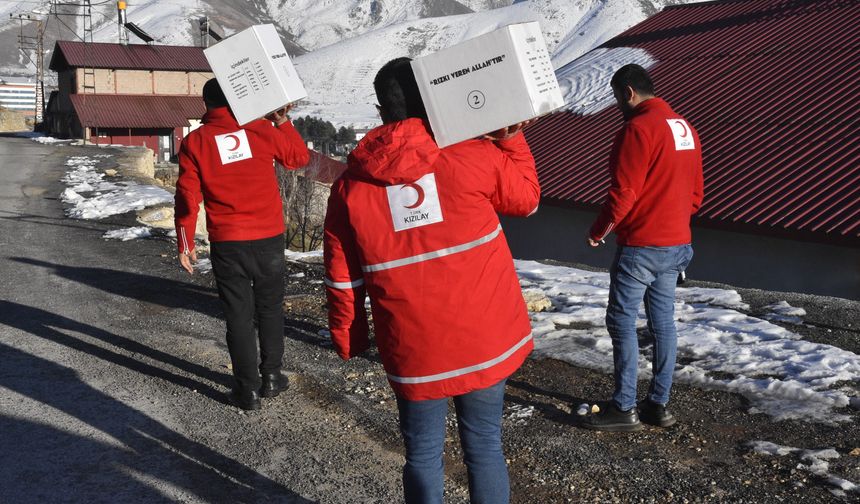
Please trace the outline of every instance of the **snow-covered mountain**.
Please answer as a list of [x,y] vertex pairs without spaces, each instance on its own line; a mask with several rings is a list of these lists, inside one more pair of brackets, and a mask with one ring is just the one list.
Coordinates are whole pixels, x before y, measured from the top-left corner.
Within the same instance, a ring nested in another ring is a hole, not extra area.
[[[668,2],[637,0],[533,0],[515,2],[508,6],[461,15],[411,20],[385,26],[321,48],[295,58],[296,67],[311,95],[300,106],[296,113],[318,115],[339,125],[351,124],[357,127],[369,127],[379,124],[374,105],[375,99],[372,84],[376,71],[388,60],[401,56],[418,57],[458,43],[512,23],[535,21],[540,23],[556,69],[560,69],[575,59],[647,17],[646,11],[657,12]],[[607,68],[603,61],[596,61],[587,67],[577,67],[576,75],[565,75],[561,85],[570,95],[589,104],[600,99],[589,96],[586,89],[597,89],[602,85]],[[647,55],[637,54],[633,61],[648,61]],[[622,53],[615,52],[613,62]],[[581,75],[583,70],[589,75],[583,79]]]
[[[161,44],[184,45],[200,44],[196,19],[206,14],[216,28],[226,36],[253,24],[274,22],[277,26],[311,96],[296,110],[300,114],[313,114],[341,125],[368,127],[378,124],[372,87],[373,76],[386,61],[399,56],[418,57],[512,23],[531,21],[540,22],[556,68],[560,69],[583,54],[671,3],[687,2],[691,0],[297,0],[129,0],[128,19],[140,26]],[[29,13],[35,17],[48,12],[49,0],[0,0],[0,45],[6,49],[0,54],[0,75],[26,75],[34,69],[17,50],[18,23],[9,14]],[[93,2],[94,41],[113,41],[117,39],[115,2]],[[80,34],[79,17],[48,17],[45,47],[51,49],[55,39],[74,39]],[[580,67],[568,67],[561,80],[573,96],[581,80]],[[601,79],[588,77],[585,81],[600,85]]]

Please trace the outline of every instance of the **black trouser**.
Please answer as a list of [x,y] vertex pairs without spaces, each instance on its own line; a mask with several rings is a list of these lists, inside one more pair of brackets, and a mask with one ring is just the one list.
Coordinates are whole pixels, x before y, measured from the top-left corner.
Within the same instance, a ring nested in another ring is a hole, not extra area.
[[[284,293],[285,260],[283,234],[271,238],[249,241],[211,242],[211,261],[226,319],[227,332],[226,338],[237,386],[247,390],[258,390],[261,384],[260,373],[276,373],[281,371],[284,346],[284,327],[282,306]],[[254,323],[255,315],[257,320],[260,356],[259,374],[257,364],[257,340],[254,333]]]

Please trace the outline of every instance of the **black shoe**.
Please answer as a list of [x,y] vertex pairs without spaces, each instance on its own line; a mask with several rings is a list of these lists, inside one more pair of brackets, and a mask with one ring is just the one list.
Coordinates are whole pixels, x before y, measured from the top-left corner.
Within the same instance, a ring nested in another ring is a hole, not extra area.
[[288,377],[280,372],[276,373],[266,373],[262,375],[262,385],[260,391],[260,395],[263,397],[270,398],[275,397],[288,388],[289,382]]
[[676,420],[672,414],[668,411],[664,405],[657,404],[647,399],[642,401],[638,405],[638,411],[640,420],[645,423],[656,426],[666,428],[675,424]]
[[260,394],[255,390],[246,390],[238,388],[235,388],[230,392],[229,397],[230,401],[236,406],[246,411],[255,410],[259,410],[261,407]]
[[643,427],[639,420],[636,408],[632,408],[627,411],[623,411],[618,408],[612,400],[606,404],[601,405],[602,407],[598,413],[586,416],[581,422],[581,426],[587,429],[601,431],[624,432],[641,431]]

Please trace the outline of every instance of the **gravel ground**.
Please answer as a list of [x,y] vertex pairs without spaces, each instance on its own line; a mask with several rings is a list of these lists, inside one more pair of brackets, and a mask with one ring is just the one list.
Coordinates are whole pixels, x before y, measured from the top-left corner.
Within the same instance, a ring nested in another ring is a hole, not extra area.
[[[804,449],[835,448],[842,457],[831,461],[830,473],[854,482],[860,481],[860,436],[854,424],[860,416],[856,410],[843,410],[855,420],[852,424],[831,426],[794,421],[773,422],[767,415],[748,413],[748,403],[742,396],[681,385],[674,387],[672,408],[680,423],[671,429],[650,428],[638,433],[597,433],[578,428],[571,410],[577,405],[608,397],[612,389],[612,377],[550,359],[531,359],[509,380],[505,417],[505,450],[510,463],[514,503],[552,502],[852,502],[858,494],[834,495],[832,484],[797,467],[804,462],[795,454],[778,457],[753,454],[746,444],[757,439]],[[365,414],[355,422],[372,425],[382,438],[396,438],[396,410],[374,353],[349,363],[344,385],[337,358],[323,352],[324,365],[309,373],[332,380],[329,385]],[[752,314],[761,314],[764,306],[783,300],[807,310],[806,325],[784,325],[812,339],[850,350],[858,345],[857,323],[860,318],[860,303],[840,299],[739,289]],[[325,337],[318,335],[325,327],[325,299],[321,286],[309,288],[306,279],[321,278],[322,268],[317,265],[290,263],[288,268],[288,330],[324,349],[331,348]],[[453,418],[449,418],[446,470],[453,481],[466,484]],[[690,286],[731,287],[688,281]],[[295,273],[304,273],[302,280],[289,277]]]
[[[162,235],[130,242],[105,241],[101,237],[105,230],[132,225],[130,214],[97,222],[65,220],[57,196],[64,157],[86,153],[86,148],[40,146],[26,140],[0,139],[0,172],[7,182],[0,190],[0,402],[0,450],[7,455],[0,466],[0,502],[265,502],[384,503],[400,501],[399,469],[403,461],[394,401],[375,351],[345,363],[335,355],[325,333],[325,304],[320,264],[287,263],[285,314],[286,365],[293,383],[287,393],[265,401],[261,412],[245,413],[224,403],[230,375],[220,310],[211,274],[189,276],[177,270],[174,244]],[[611,377],[553,360],[531,360],[509,380],[505,416],[505,442],[515,503],[618,502],[856,502],[858,494],[834,495],[835,486],[803,469],[798,455],[770,456],[753,454],[746,444],[757,439],[805,449],[835,448],[841,457],[829,461],[831,474],[860,484],[860,438],[856,424],[860,412],[846,409],[853,423],[838,426],[771,420],[765,415],[749,413],[745,399],[737,395],[677,385],[671,406],[680,423],[675,427],[628,434],[595,433],[576,427],[570,407],[609,396]],[[787,326],[809,338],[857,352],[860,347],[860,303],[822,297],[739,289],[754,315],[768,304],[784,300],[808,310],[804,326]],[[446,449],[447,502],[467,503],[467,484],[452,417]]]

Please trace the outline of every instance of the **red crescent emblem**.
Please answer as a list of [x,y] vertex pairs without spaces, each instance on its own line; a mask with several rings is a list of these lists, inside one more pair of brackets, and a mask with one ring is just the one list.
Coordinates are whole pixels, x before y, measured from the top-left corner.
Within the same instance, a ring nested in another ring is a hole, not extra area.
[[240,143],[240,139],[235,135],[231,134],[226,136],[226,138],[233,139],[235,143],[233,147],[232,148],[228,148],[228,150],[232,151],[236,151],[239,147],[241,142]]
[[417,201],[413,205],[404,207],[408,209],[413,209],[418,207],[422,205],[424,201],[425,197],[424,191],[422,187],[415,183],[409,183],[411,184],[406,184],[401,187],[401,190],[405,188],[411,188],[417,192],[418,196]]
[[683,134],[680,135],[681,138],[686,138],[688,134],[688,130],[684,122],[676,119],[675,123],[680,125],[683,130]]

